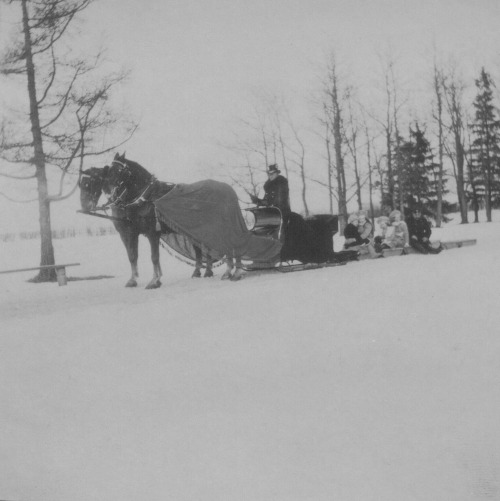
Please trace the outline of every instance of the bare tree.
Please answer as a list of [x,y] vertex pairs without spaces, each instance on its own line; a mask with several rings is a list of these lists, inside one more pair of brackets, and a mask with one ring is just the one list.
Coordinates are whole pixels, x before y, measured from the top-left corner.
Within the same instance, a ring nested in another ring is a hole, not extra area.
[[[472,150],[470,147],[468,150],[468,154],[464,155],[467,166],[467,170],[468,178],[470,185],[472,196],[472,206],[474,213],[474,222],[479,224],[479,196],[474,174],[473,173],[473,159]],[[466,132],[468,139],[467,143],[472,145],[471,131],[469,127],[467,127]],[[466,120],[466,123],[470,123],[470,120]]]
[[[305,215],[309,215],[307,195],[306,143],[303,138],[303,131],[298,128],[293,119],[287,105],[281,97],[269,93],[261,92],[256,97],[257,104],[253,106],[253,114],[239,121],[240,127],[233,140],[223,146],[235,155],[236,168],[232,167],[232,171],[229,177],[232,183],[250,194],[249,187],[252,191],[251,195],[256,195],[258,190],[255,180],[255,173],[266,172],[266,166],[273,163],[277,163],[288,179],[293,175],[298,176],[301,187],[301,197]],[[246,161],[240,160],[243,155]]]
[[305,162],[306,150],[304,142],[301,137],[295,125],[288,114],[288,125],[292,133],[295,140],[295,144],[297,145],[297,151],[294,150],[294,154],[292,161],[296,164],[300,178],[301,182],[301,193],[302,201],[304,208],[304,213],[306,217],[309,216],[309,211],[306,194],[307,193],[306,174],[306,167]]
[[[347,190],[343,148],[344,144],[342,96],[339,83],[339,79],[337,63],[334,55],[332,55],[327,70],[327,77],[324,90],[324,107],[328,122],[327,133],[332,136],[335,162],[335,169],[337,185],[337,193],[339,224],[339,231],[342,232],[347,222]],[[327,148],[331,143],[327,141]]]
[[332,215],[334,210],[333,203],[335,195],[333,185],[333,175],[334,169],[332,153],[332,147],[331,143],[332,133],[331,126],[329,118],[328,109],[326,104],[324,102],[323,107],[325,118],[321,120],[325,129],[324,139],[325,143],[326,152],[327,168],[327,184],[329,199],[329,206],[330,212]]
[[393,160],[392,145],[393,123],[391,112],[393,105],[393,98],[390,85],[389,75],[387,71],[385,75],[386,109],[386,120],[383,125],[385,134],[386,148],[387,175],[388,189],[388,196],[390,200],[392,208],[396,208],[396,195],[394,177]]
[[353,103],[352,88],[348,88],[346,96],[347,104],[347,122],[344,134],[346,144],[353,162],[353,170],[355,179],[357,204],[360,211],[363,207],[362,198],[362,186],[360,169],[358,163],[358,142],[357,144],[359,129],[357,119],[355,116],[353,108]]
[[443,110],[443,75],[442,70],[437,68],[437,64],[435,61],[433,69],[433,84],[436,101],[435,120],[436,118],[438,129],[438,161],[437,184],[437,199],[436,222],[437,227],[441,227],[442,217],[443,193],[443,180],[444,172],[443,159],[444,155]]
[[[42,2],[30,0],[11,0],[20,5],[20,30],[14,36],[10,46],[3,56],[1,63],[1,71],[4,76],[26,79],[29,108],[29,120],[23,117],[3,123],[0,144],[1,158],[11,167],[2,169],[0,174],[19,179],[36,179],[37,186],[41,245],[41,265],[55,265],[50,218],[50,203],[67,198],[76,188],[76,183],[65,193],[65,176],[82,168],[84,156],[96,155],[117,147],[122,141],[107,147],[97,147],[97,133],[107,129],[118,121],[109,108],[110,90],[124,79],[124,73],[103,75],[100,67],[101,55],[97,56],[92,60],[70,58],[64,40],[69,37],[72,24],[79,14],[89,6],[92,0],[46,0]],[[54,195],[49,193],[48,167],[59,173],[58,189]],[[41,269],[35,281],[56,280],[54,269]],[[124,125],[124,140],[128,139],[136,128],[135,123],[129,122]],[[22,172],[22,176],[13,174],[13,169]],[[25,127],[28,121],[30,128]]]
[[[449,70],[447,75],[441,74],[441,83],[443,90],[443,96],[449,122],[446,127],[452,136],[453,146],[444,145],[453,164],[459,206],[462,224],[468,223],[468,211],[465,184],[465,172],[466,162],[464,109],[463,96],[465,85],[457,74],[456,68],[454,66]],[[473,186],[474,194],[475,190]]]
[[370,136],[370,132],[365,120],[364,128],[366,141],[367,162],[368,168],[369,196],[370,216],[373,222],[375,216],[373,199],[374,187],[373,174],[374,172],[380,164],[380,160],[375,151],[375,166],[373,166],[372,161],[372,146],[373,140]]

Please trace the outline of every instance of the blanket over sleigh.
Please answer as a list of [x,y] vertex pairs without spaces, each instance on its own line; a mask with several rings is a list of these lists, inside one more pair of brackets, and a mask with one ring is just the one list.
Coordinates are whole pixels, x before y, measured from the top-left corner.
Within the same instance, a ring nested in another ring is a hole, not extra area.
[[[212,180],[204,180],[189,184],[178,184],[164,196],[154,202],[157,217],[162,226],[162,240],[175,251],[186,258],[194,260],[193,243],[202,248],[205,262],[208,254],[216,261],[226,256],[237,257],[256,263],[267,263],[279,260],[282,242],[277,239],[257,236],[249,231],[244,221],[235,191],[228,184]],[[166,227],[173,231],[163,231]]]

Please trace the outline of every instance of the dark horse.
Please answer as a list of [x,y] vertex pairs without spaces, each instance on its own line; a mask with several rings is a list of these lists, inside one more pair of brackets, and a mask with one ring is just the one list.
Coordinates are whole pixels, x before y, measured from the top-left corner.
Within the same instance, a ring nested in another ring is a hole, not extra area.
[[[159,250],[161,233],[165,228],[160,229],[155,214],[154,201],[170,191],[175,185],[159,181],[140,165],[116,154],[111,166],[100,168],[93,167],[82,172],[79,183],[81,207],[84,212],[92,212],[98,209],[97,205],[102,192],[110,197],[104,208],[111,208],[112,214],[111,219],[125,246],[131,266],[132,274],[125,287],[137,287],[138,269],[138,239],[140,234],[146,236],[150,243],[153,268],[153,277],[145,289],[152,289],[160,287],[162,273],[159,256]],[[196,255],[196,264],[192,277],[200,277],[202,265],[202,251],[198,246],[193,245]],[[213,277],[212,262],[209,255],[206,260],[206,269],[204,277]]]

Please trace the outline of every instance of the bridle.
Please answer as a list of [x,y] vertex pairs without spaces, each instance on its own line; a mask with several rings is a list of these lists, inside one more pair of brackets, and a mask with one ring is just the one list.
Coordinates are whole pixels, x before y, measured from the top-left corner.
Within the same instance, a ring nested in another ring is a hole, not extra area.
[[126,198],[129,188],[127,185],[132,175],[130,168],[127,164],[121,161],[114,159],[111,165],[118,165],[118,175],[120,182],[113,189],[107,202],[104,207],[111,207],[113,206],[123,208],[138,206],[144,203],[148,202],[148,195],[157,180],[155,176],[151,175],[150,179],[144,190],[133,200],[126,204]]
[[88,194],[91,201],[94,207],[96,206],[100,196],[102,192],[102,179],[100,175],[95,173],[81,172],[80,177],[78,181],[78,186],[80,190]]

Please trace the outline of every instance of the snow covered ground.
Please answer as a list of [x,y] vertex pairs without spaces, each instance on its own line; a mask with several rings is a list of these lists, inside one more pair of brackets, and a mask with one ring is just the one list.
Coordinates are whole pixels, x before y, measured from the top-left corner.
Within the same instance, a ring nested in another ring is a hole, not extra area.
[[[69,277],[102,279],[70,281],[67,286],[26,283],[35,272],[0,275],[0,499],[16,501],[255,500],[261,501],[448,500],[500,499],[500,307],[500,222],[465,225],[450,224],[434,233],[443,240],[477,238],[478,245],[445,251],[436,256],[415,255],[350,263],[345,266],[287,274],[251,274],[238,283],[221,282],[221,267],[214,279],[190,279],[192,269],[162,251],[163,288],[144,290],[152,274],[146,240],[141,240],[141,284],[136,290],[123,288],[129,276],[128,262],[118,235],[55,240],[57,262],[81,262],[81,266],[67,269]],[[39,240],[0,243],[0,269],[37,266]]]

